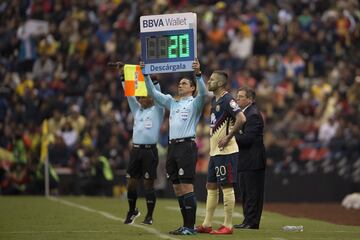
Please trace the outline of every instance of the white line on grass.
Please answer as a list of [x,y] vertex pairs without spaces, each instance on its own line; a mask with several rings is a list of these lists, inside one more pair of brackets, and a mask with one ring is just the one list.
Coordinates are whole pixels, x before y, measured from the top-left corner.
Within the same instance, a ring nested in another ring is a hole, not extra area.
[[[328,231],[322,230],[324,231],[311,230],[311,233],[330,233],[328,232],[335,233],[358,233],[358,231],[346,230],[340,230]],[[217,217],[224,217],[224,213],[222,208],[217,208],[215,211],[214,215],[215,219]],[[204,218],[206,209],[204,208],[199,208],[201,207],[197,208],[197,216]],[[264,228],[260,229],[265,232],[276,232],[283,231],[282,228],[276,229],[262,229]],[[179,208],[177,207],[169,206],[164,207],[168,210],[173,211],[179,211]],[[238,218],[243,217],[243,215],[239,213],[234,212],[233,217]],[[223,224],[223,222],[215,220],[213,220],[213,223],[218,224]],[[280,240],[283,238],[275,238],[274,239]],[[252,230],[241,230],[244,231],[254,231]],[[262,219],[264,218],[262,217],[261,217]],[[287,239],[282,239],[285,240]]]
[[0,233],[17,234],[34,234],[51,233],[115,233],[119,232],[120,233],[124,231],[105,231],[87,230],[69,230],[71,231],[63,230],[54,230],[52,231],[46,230],[44,231],[10,231],[0,232]]
[[[85,211],[99,214],[105,217],[106,218],[117,221],[124,221],[124,219],[117,217],[111,214],[106,212],[100,211],[87,207],[83,205],[74,203],[69,201],[53,197],[51,197],[47,198],[53,201],[59,202],[63,204],[81,209]],[[142,225],[136,224],[132,224],[128,226],[131,226],[143,229],[158,236],[163,239],[178,240],[180,239],[176,238],[175,238],[168,235],[162,233],[156,229]]]

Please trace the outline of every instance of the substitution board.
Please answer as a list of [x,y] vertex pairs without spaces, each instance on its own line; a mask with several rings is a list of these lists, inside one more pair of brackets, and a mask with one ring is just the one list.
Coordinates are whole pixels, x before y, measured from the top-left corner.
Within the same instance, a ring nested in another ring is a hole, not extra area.
[[140,28],[141,50],[142,60],[145,64],[144,72],[147,74],[158,73],[180,72],[193,71],[192,64],[197,55],[196,52],[196,40],[197,18],[195,13],[178,13],[174,14],[140,16]]

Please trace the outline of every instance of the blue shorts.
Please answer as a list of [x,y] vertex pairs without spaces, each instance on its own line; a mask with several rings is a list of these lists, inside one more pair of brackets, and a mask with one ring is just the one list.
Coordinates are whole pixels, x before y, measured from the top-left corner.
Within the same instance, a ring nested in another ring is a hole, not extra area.
[[211,156],[210,159],[208,167],[208,174],[207,181],[211,183],[219,183],[222,185],[236,183],[237,181],[237,173],[238,157],[238,153],[232,153],[234,154],[225,155],[221,155]]

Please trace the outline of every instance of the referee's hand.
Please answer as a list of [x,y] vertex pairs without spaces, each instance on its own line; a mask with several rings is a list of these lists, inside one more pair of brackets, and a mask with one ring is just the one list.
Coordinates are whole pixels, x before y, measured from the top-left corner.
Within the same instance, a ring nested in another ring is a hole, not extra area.
[[140,60],[139,65],[142,70],[145,66],[145,63],[142,61],[141,62]]
[[117,69],[121,70],[124,66],[125,64],[123,62],[119,61],[117,62],[108,62],[107,65],[108,68]]
[[108,62],[107,65],[108,68],[114,70],[119,70],[120,78],[121,76],[121,81],[124,81],[124,65],[126,65],[122,62],[120,61],[118,62]]
[[145,72],[145,63],[142,61],[139,62],[140,69],[141,69],[144,76],[147,76],[149,74],[145,74],[144,70]]
[[198,58],[195,58],[192,64],[192,67],[194,70],[195,75],[201,75],[200,66],[200,64]]

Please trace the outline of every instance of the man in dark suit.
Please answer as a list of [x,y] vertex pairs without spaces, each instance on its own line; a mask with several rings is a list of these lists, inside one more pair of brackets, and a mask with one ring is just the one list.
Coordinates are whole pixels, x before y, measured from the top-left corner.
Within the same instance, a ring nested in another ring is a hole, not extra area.
[[244,219],[242,224],[234,225],[235,228],[246,229],[259,229],[260,222],[263,206],[265,175],[265,164],[266,158],[265,153],[265,149],[263,141],[263,134],[264,122],[262,116],[255,103],[256,94],[254,90],[247,87],[243,87],[238,90],[236,101],[245,115],[247,120],[242,129],[236,136],[236,140],[239,147],[239,160],[238,164],[239,182],[243,211]]

